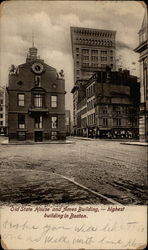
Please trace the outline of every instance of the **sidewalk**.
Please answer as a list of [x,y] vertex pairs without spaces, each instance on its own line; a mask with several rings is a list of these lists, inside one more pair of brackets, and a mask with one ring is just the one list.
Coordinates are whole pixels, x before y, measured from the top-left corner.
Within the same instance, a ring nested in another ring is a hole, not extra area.
[[143,142],[135,141],[136,142],[132,141],[134,142],[122,142],[119,144],[129,145],[142,146],[148,146],[148,143],[147,142]]
[[76,139],[90,141],[116,141],[120,142],[120,144],[130,145],[143,146],[148,146],[148,143],[146,142],[141,142],[137,140],[138,141],[128,141],[128,139],[104,139],[96,138],[98,139],[94,138],[92,138],[82,137],[74,136],[71,138]]
[[14,145],[34,145],[49,144],[73,144],[74,142],[67,140],[62,140],[64,141],[60,140],[54,141],[36,142],[30,141],[26,141],[20,142],[22,141],[14,142],[8,142],[8,139],[4,139],[4,140],[0,142],[0,145],[11,145],[9,146]]

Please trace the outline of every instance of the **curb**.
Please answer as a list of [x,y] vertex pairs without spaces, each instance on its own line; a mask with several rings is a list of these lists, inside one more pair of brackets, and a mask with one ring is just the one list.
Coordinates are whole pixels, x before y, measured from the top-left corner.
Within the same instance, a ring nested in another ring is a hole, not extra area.
[[58,142],[54,141],[56,142],[44,142],[38,143],[40,142],[36,143],[32,143],[34,142],[28,143],[16,143],[18,142],[14,143],[7,143],[9,142],[5,143],[7,142],[1,143],[0,144],[0,145],[4,145],[8,146],[15,145],[19,145],[17,146],[24,145],[22,146],[27,145],[37,145],[52,144],[74,144],[75,142],[68,141],[66,142]]
[[132,143],[128,143],[124,142],[126,143],[122,142],[119,144],[125,145],[138,146],[142,146],[147,147],[148,145],[148,144],[142,144]]

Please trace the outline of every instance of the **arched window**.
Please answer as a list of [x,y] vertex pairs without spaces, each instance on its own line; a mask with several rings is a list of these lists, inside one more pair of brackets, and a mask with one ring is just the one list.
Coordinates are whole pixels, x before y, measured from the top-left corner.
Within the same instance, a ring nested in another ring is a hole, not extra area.
[[22,85],[23,83],[24,82],[20,81],[16,83],[19,85]]

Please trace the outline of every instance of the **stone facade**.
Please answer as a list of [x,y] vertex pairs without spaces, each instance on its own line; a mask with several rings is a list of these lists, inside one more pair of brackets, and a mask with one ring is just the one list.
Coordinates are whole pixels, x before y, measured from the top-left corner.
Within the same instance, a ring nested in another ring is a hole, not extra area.
[[92,76],[88,81],[84,81],[78,80],[77,85],[73,87],[72,92],[77,98],[77,112],[76,110],[77,124],[75,134],[81,136],[101,138],[138,138],[138,125],[139,111],[140,91],[140,87],[136,77],[130,75],[128,70],[112,72],[108,67],[105,71],[99,71]]
[[65,139],[66,135],[65,124],[65,82],[62,75],[63,74],[59,75],[55,69],[48,65],[42,60],[38,58],[37,53],[37,49],[33,47],[29,49],[29,53],[27,56],[26,63],[20,65],[16,68],[13,64],[11,67],[9,75],[8,96],[9,100],[8,107],[8,133],[9,141],[15,141],[19,140],[24,141],[44,141],[60,139]]
[[139,32],[139,45],[135,50],[136,53],[137,51],[140,55],[139,61],[140,63],[140,92],[141,96],[140,101],[140,108],[139,125],[139,129],[140,141],[148,141],[148,84],[147,80],[148,68],[148,44],[147,40],[148,32],[147,9],[142,23],[142,26]]

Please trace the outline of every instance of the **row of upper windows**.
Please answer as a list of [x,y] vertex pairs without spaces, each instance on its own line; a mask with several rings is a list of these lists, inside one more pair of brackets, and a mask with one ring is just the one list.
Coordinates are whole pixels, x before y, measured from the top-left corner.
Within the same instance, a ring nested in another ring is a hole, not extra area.
[[[122,119],[120,118],[114,118],[113,121],[113,125],[116,126],[122,126]],[[104,127],[108,127],[108,119],[107,118],[104,118],[100,119],[100,125],[102,125]]]
[[86,97],[88,97],[92,96],[95,92],[95,84],[94,83],[92,84],[88,87],[86,89]]
[[[88,62],[84,62],[83,64],[82,62],[82,67],[100,67],[101,65],[102,68],[106,68],[107,64],[101,64],[100,66],[100,64],[96,62],[92,62],[90,65]],[[111,69],[113,66],[113,64],[110,64]],[[79,73],[78,71],[77,73]],[[108,63],[108,65],[109,65],[109,64]]]
[[[110,59],[112,62],[113,58],[111,55],[110,57],[108,56],[104,57],[100,56],[102,57],[96,56],[90,56],[82,55],[82,61],[87,61],[92,60],[93,61],[94,60],[99,61],[99,60],[103,61],[107,61],[107,59]],[[77,54],[77,60],[80,59],[79,54]],[[76,61],[76,64],[79,64],[79,61]]]
[[92,114],[87,117],[87,125],[92,125],[96,123],[95,113]]
[[[113,50],[94,50],[86,49],[82,49],[82,54],[86,55],[90,53],[90,51],[92,55],[98,55],[99,51],[101,55],[102,53],[103,55],[107,54],[111,54],[112,55],[113,54]],[[79,48],[76,48],[76,52],[79,53],[80,52]]]
[[[116,126],[122,126],[122,119],[120,118],[113,118],[113,125]],[[107,118],[103,118],[102,121],[102,126],[107,127],[108,127],[108,119]],[[101,120],[100,119],[100,121],[101,121]]]
[[76,41],[81,43],[84,44],[98,45],[107,46],[112,46],[113,44],[113,42],[108,40],[107,41],[105,40],[98,40],[88,39],[76,38]]
[[[112,108],[113,114],[129,114],[130,110],[129,107],[123,106],[113,106]],[[110,113],[110,108],[109,110],[107,106],[102,106],[99,111],[100,114],[106,114]],[[134,110],[131,111],[134,112]]]
[[[33,106],[36,107],[43,107],[44,105],[44,95],[40,94],[33,94]],[[25,106],[25,94],[18,94],[17,99],[18,106],[22,106],[21,107]],[[52,97],[51,95],[51,106],[52,108],[56,108],[58,104],[58,100],[57,96],[53,95]]]
[[110,32],[105,32],[99,31],[93,30],[95,31],[91,30],[75,30],[74,33],[82,35],[86,35],[97,36],[112,37],[112,33]]
[[87,110],[90,110],[94,108],[95,107],[94,103],[95,105],[95,99],[93,99],[87,102]]
[[[26,119],[25,114],[18,114],[18,128],[21,129],[25,129],[26,127]],[[38,116],[34,118],[34,128],[37,129],[42,129],[43,127],[43,118],[42,116]],[[58,127],[58,117],[56,116],[51,116],[51,128],[53,128],[53,129]]]

